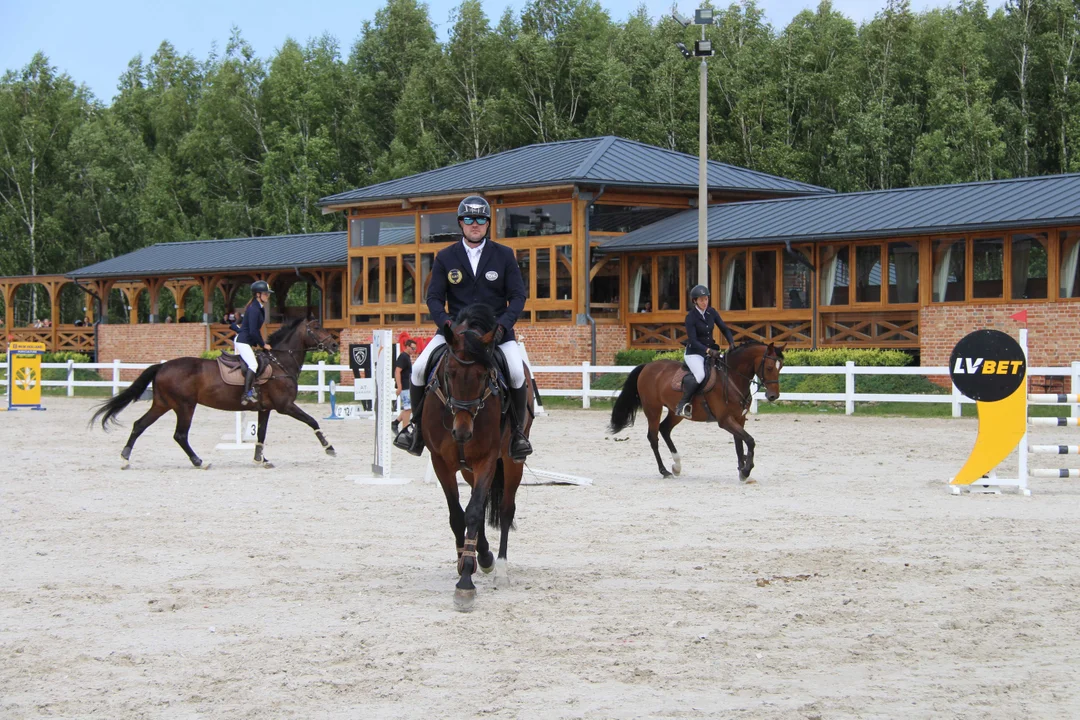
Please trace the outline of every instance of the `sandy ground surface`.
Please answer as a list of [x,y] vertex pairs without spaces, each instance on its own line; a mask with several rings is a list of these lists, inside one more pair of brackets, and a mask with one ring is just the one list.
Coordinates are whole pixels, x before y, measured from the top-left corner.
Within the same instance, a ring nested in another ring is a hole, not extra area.
[[[453,610],[454,555],[439,486],[424,483],[421,462],[398,452],[396,472],[416,479],[404,486],[359,486],[344,477],[369,469],[372,425],[364,422],[323,423],[340,457],[325,457],[308,429],[287,418],[273,417],[267,450],[277,469],[254,469],[247,454],[212,449],[233,426],[232,415],[199,409],[191,442],[213,469],[194,471],[173,441],[171,415],[152,427],[136,446],[131,470],[120,472],[118,452],[143,403],[125,411],[122,431],[86,431],[90,400],[48,398],[48,412],[0,413],[0,717],[213,718],[600,718],[1075,717],[1080,715],[1080,486],[1066,480],[1033,480],[1034,497],[949,496],[942,483],[965,459],[977,429],[974,421],[775,415],[750,421],[759,443],[755,485],[738,484],[731,440],[712,427],[681,425],[675,435],[683,455],[683,476],[660,480],[639,424],[622,443],[605,437],[603,412],[555,411],[535,424],[536,467],[593,477],[592,487],[522,487],[509,552],[512,586],[494,590],[491,576],[479,576],[476,610],[467,616]],[[1076,429],[1049,429],[1034,440],[1074,444]]]

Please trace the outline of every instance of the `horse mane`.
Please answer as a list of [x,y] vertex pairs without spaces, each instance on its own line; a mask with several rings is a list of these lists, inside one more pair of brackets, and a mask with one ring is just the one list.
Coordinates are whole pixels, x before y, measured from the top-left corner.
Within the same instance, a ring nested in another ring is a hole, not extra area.
[[[728,354],[729,357],[745,349],[757,346],[766,346],[766,343],[753,339],[747,339],[735,346]],[[778,359],[783,359],[783,349],[775,346],[774,347]]]
[[491,348],[483,343],[480,338],[495,329],[496,319],[494,312],[490,306],[480,303],[473,303],[460,310],[455,319],[455,326],[464,326],[467,331],[463,335],[465,350],[470,356],[477,359],[486,364],[490,362]]
[[289,339],[296,331],[298,327],[306,318],[301,317],[290,319],[284,324],[268,338],[267,343],[273,347],[277,343],[283,342]]

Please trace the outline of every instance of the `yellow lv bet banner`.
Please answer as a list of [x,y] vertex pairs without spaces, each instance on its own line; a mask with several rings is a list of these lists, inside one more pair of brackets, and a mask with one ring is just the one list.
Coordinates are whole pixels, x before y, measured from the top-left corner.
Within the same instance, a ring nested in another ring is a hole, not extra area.
[[41,360],[46,348],[43,343],[29,342],[11,342],[8,348],[8,411],[20,408],[29,408],[37,410],[45,410],[41,405]]

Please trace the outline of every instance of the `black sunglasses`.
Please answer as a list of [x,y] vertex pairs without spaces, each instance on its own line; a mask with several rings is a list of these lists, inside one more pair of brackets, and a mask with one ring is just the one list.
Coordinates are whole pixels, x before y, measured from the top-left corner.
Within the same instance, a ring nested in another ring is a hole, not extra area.
[[488,218],[484,217],[463,217],[461,219],[464,224],[467,225],[477,224],[482,226],[488,224]]

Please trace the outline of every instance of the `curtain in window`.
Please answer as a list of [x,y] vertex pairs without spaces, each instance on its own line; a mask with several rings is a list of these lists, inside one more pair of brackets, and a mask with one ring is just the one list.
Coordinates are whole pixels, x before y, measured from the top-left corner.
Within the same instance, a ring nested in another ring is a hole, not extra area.
[[1078,260],[1080,256],[1080,237],[1070,232],[1068,237],[1062,232],[1062,251],[1060,290],[1060,297],[1076,297],[1076,276]]
[[839,254],[839,248],[833,247],[824,249],[825,254],[830,255],[825,261],[822,273],[820,292],[820,304],[825,305],[830,305],[835,288],[837,277]]
[[932,301],[941,303],[945,300],[949,280],[952,254],[955,243],[943,244],[934,246],[934,270],[932,290]]
[[735,287],[735,273],[737,266],[737,256],[730,255],[725,258],[726,263],[722,285],[723,293],[721,301],[721,310],[731,310]]
[[629,312],[634,313],[638,312],[640,307],[639,303],[645,268],[643,264],[638,266],[634,274],[630,289],[630,297]]

